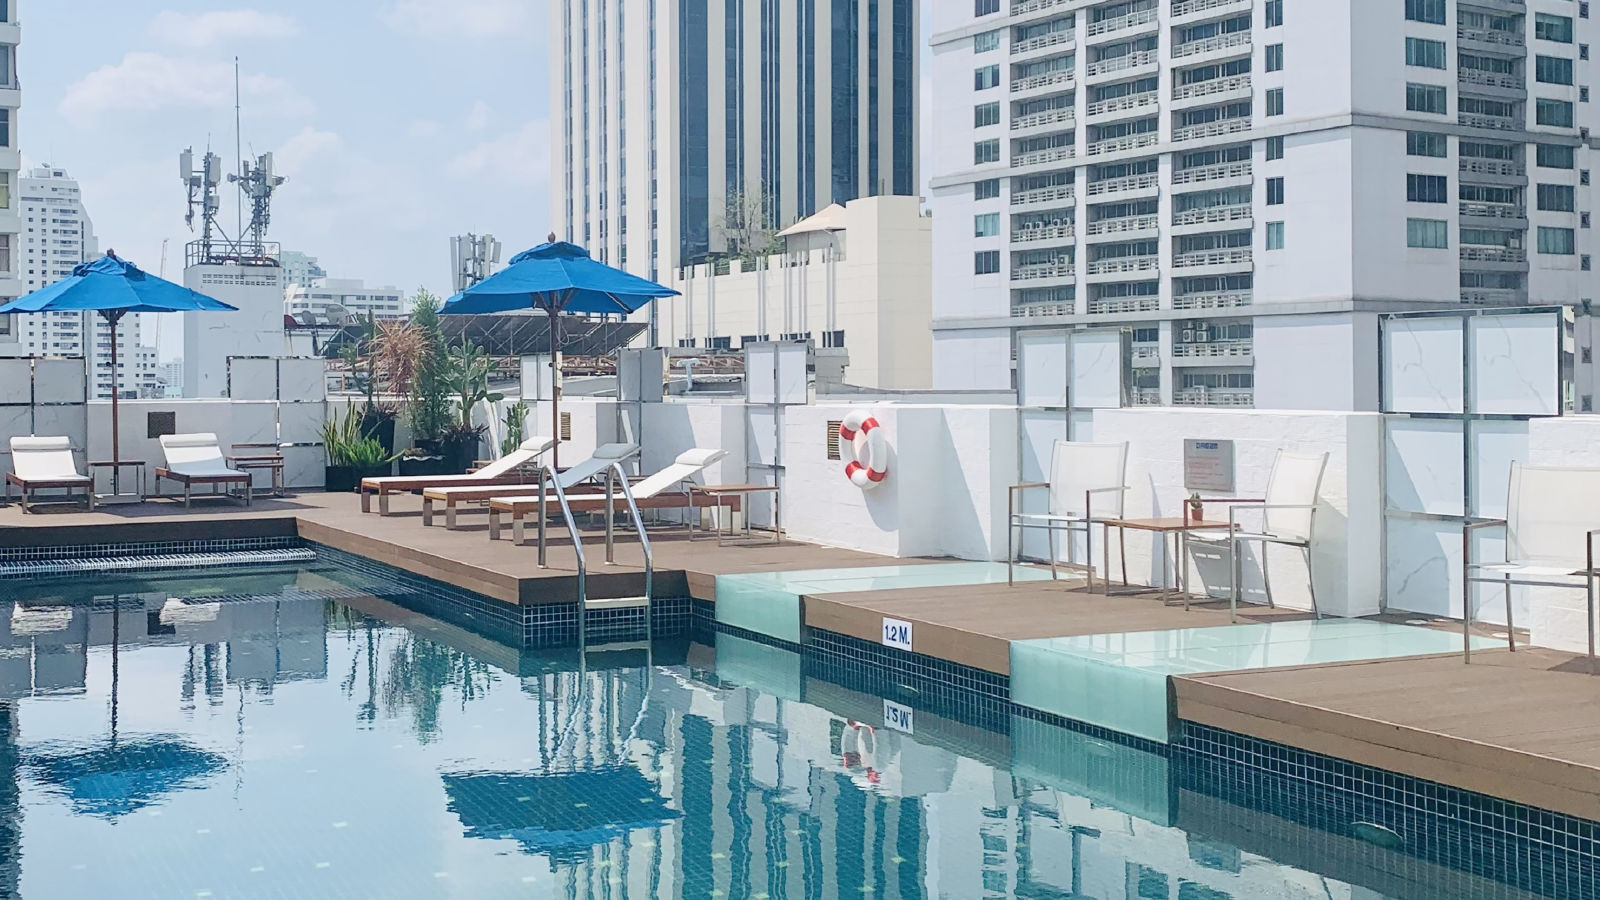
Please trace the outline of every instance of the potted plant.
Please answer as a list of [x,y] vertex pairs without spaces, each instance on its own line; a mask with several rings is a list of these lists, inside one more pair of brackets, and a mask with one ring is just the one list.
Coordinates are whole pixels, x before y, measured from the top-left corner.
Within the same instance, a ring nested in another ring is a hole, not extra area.
[[501,455],[506,455],[515,451],[524,440],[524,424],[530,407],[524,402],[520,401],[506,408],[504,415],[505,430],[501,446]]
[[415,297],[410,325],[417,343],[415,374],[410,383],[407,408],[414,445],[420,452],[414,456],[438,455],[440,451],[440,441],[451,420],[449,372],[450,364],[448,349],[441,330],[439,317],[440,301],[425,289],[419,289]]
[[365,400],[359,423],[361,436],[376,438],[387,453],[392,454],[396,419],[399,410],[391,404],[378,402],[377,396],[380,380],[380,358],[379,329],[374,315],[370,311],[362,322],[359,340],[346,345],[341,352],[355,385],[364,395]]
[[485,426],[473,424],[472,416],[475,406],[481,402],[495,403],[503,398],[503,394],[489,391],[488,380],[492,364],[487,354],[464,337],[460,344],[449,351],[447,382],[456,398],[456,420],[447,427],[442,437],[441,448],[453,472],[465,472],[477,458]]
[[336,417],[324,423],[322,437],[327,459],[325,470],[325,490],[331,492],[347,492],[356,490],[363,478],[388,475],[394,456],[384,451],[378,439],[361,435],[362,415],[352,407],[342,418]]

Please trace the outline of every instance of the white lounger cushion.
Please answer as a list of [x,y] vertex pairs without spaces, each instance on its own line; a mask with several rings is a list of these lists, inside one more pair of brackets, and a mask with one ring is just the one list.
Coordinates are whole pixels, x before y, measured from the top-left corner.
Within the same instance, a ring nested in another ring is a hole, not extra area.
[[70,440],[66,437],[13,437],[10,441],[13,462],[12,471],[23,481],[89,481],[88,476],[79,473],[72,455]]
[[726,450],[695,448],[678,455],[673,464],[632,486],[632,492],[636,498],[649,498],[673,488],[685,481],[690,480],[726,456]]
[[628,443],[612,443],[599,446],[590,457],[559,474],[557,478],[563,490],[567,490],[602,473],[612,465],[637,453],[639,449],[638,444]]
[[536,460],[556,444],[555,438],[547,436],[534,436],[524,441],[514,450],[471,474],[472,478],[496,478],[509,474],[518,467]]
[[220,448],[217,436],[212,433],[162,435],[160,442],[167,464],[166,468],[175,473],[193,477],[235,476],[247,477],[244,472],[228,466]]

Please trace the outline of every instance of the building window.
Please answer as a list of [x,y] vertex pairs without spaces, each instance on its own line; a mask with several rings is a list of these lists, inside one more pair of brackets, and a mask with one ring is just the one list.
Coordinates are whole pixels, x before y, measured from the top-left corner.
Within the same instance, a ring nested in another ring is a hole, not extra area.
[[999,101],[976,105],[974,109],[974,127],[984,127],[998,124],[1000,120],[1000,106]]
[[1544,168],[1571,169],[1575,167],[1575,148],[1570,146],[1538,144],[1536,150],[1536,165]]
[[1273,221],[1266,223],[1266,250],[1273,251],[1284,249],[1285,241],[1285,223],[1281,221]]
[[975,143],[974,148],[974,160],[975,164],[995,163],[1000,161],[1000,143],[997,138]]
[[1000,183],[999,179],[988,179],[979,181],[974,184],[974,200],[981,200],[998,198],[1000,195]]
[[1580,256],[1580,268],[1584,271],[1590,271],[1592,267],[1591,256],[1588,254],[1584,254]]
[[1445,0],[1405,0],[1405,19],[1413,21],[1434,24],[1444,24],[1446,20]]
[[1420,38],[1406,37],[1405,42],[1406,65],[1411,66],[1440,69],[1446,69],[1446,44],[1441,41]]
[[1538,209],[1544,211],[1569,212],[1575,211],[1575,188],[1569,185],[1549,184],[1538,184],[1536,188],[1536,201]]
[[1000,234],[999,216],[998,212],[975,215],[975,237],[994,237]]
[[1270,161],[1283,159],[1285,151],[1285,138],[1280,136],[1266,138],[1266,160]]
[[975,53],[989,52],[997,49],[1000,45],[1001,32],[997,30],[976,34],[973,39],[973,49]]
[[1570,17],[1561,16],[1544,13],[1537,13],[1535,17],[1534,30],[1535,38],[1545,40],[1570,44],[1573,40],[1573,23]]
[[997,274],[1000,270],[1000,252],[996,250],[975,252],[974,257],[974,273],[978,275]]
[[1407,174],[1407,200],[1411,202],[1448,203],[1448,180],[1446,176],[1436,175]]
[[1442,134],[1424,132],[1408,131],[1406,136],[1407,140],[1407,155],[1411,156],[1434,157],[1442,158],[1448,156],[1448,138]]
[[4,171],[0,171],[0,208],[11,208],[11,173]]
[[1407,246],[1413,248],[1448,249],[1448,222],[1443,220],[1416,218],[1407,218]]
[[982,16],[992,14],[998,12],[1000,8],[1000,0],[975,0],[975,16]]
[[1570,228],[1562,228],[1541,226],[1537,230],[1537,249],[1539,253],[1553,255],[1575,255],[1575,230]]
[[999,66],[995,64],[975,69],[974,84],[976,90],[984,90],[997,87],[999,83]]
[[1555,127],[1571,127],[1573,123],[1573,104],[1569,102],[1539,97],[1536,101],[1536,124]]
[[1573,61],[1567,58],[1538,55],[1536,59],[1536,80],[1541,83],[1568,85],[1572,85],[1574,72]]
[[1282,0],[1267,0],[1265,7],[1265,27],[1269,28],[1283,25],[1283,7]]
[[0,273],[10,274],[13,270],[12,235],[6,234],[0,234]]
[[1266,91],[1266,116],[1279,116],[1283,114],[1284,110],[1284,92],[1282,88],[1273,88]]
[[1268,45],[1265,49],[1265,61],[1266,71],[1271,72],[1279,71],[1283,69],[1283,43]]
[[1266,205],[1282,205],[1284,202],[1284,177],[1273,177],[1266,180]]
[[1447,97],[1446,90],[1443,86],[1410,83],[1406,84],[1406,108],[1411,111],[1436,114],[1447,114]]

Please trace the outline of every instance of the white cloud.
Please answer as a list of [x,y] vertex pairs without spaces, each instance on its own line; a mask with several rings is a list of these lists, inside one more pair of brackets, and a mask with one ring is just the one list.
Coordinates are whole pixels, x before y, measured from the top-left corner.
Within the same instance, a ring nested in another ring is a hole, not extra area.
[[481,131],[490,123],[492,111],[486,102],[480,99],[475,102],[469,111],[465,123],[468,129],[474,131]]
[[189,14],[167,11],[160,13],[150,25],[151,34],[168,43],[191,48],[207,47],[223,42],[236,40],[292,37],[299,33],[298,24],[292,17],[246,9]]
[[550,144],[548,119],[530,121],[518,130],[484,142],[454,158],[450,166],[453,172],[494,180],[503,184],[527,187],[546,184],[549,174]]
[[338,134],[306,126],[282,144],[274,154],[275,169],[278,173],[293,176],[302,173],[307,163],[319,156],[326,156],[343,148],[343,142]]
[[409,126],[408,131],[410,136],[419,138],[435,136],[442,131],[442,125],[435,120],[418,118],[412,121]]
[[520,38],[536,25],[535,4],[527,0],[399,0],[380,16],[391,28],[426,37],[461,37],[486,38],[516,35]]
[[[88,126],[101,116],[122,112],[150,113],[168,110],[225,108],[233,105],[233,67],[224,63],[172,57],[150,52],[130,52],[118,63],[95,70],[68,87],[57,109],[62,116],[80,126]],[[256,111],[289,115],[308,115],[312,105],[285,80],[260,74],[245,74],[239,84],[245,103]]]

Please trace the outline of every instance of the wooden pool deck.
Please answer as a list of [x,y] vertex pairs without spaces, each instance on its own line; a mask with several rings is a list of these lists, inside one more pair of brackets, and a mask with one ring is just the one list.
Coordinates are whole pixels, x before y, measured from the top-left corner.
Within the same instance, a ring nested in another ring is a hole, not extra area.
[[[1584,818],[1600,820],[1600,676],[1589,676],[1584,661],[1552,650],[1476,652],[1471,667],[1452,655],[1173,677],[1176,716],[1247,735]],[[0,508],[0,548],[295,535],[510,603],[572,602],[576,595],[576,559],[570,542],[552,531],[547,569],[538,566],[535,548],[488,540],[486,515],[466,513],[460,530],[422,526],[418,498],[396,497],[395,516],[362,515],[355,495],[309,493],[243,507],[225,502],[198,504],[189,511],[168,500],[93,512],[59,508],[24,516],[15,504]],[[1071,582],[1022,584],[885,590],[808,596],[802,600],[805,625],[877,642],[885,615],[915,623],[918,652],[1001,674],[1009,673],[1008,642],[1020,639],[1144,631],[1228,624],[1224,605],[1165,606],[1153,596],[1089,594]],[[721,544],[709,533],[691,541],[682,530],[652,532],[659,594],[679,593],[714,602],[716,575],[820,568],[943,563],[938,560],[898,560],[795,542],[773,543],[768,534]],[[618,529],[616,564],[606,565],[600,533],[585,533],[591,596],[625,596],[642,588],[642,561],[636,540]],[[1256,608],[1244,621],[1283,620],[1304,614]]]

